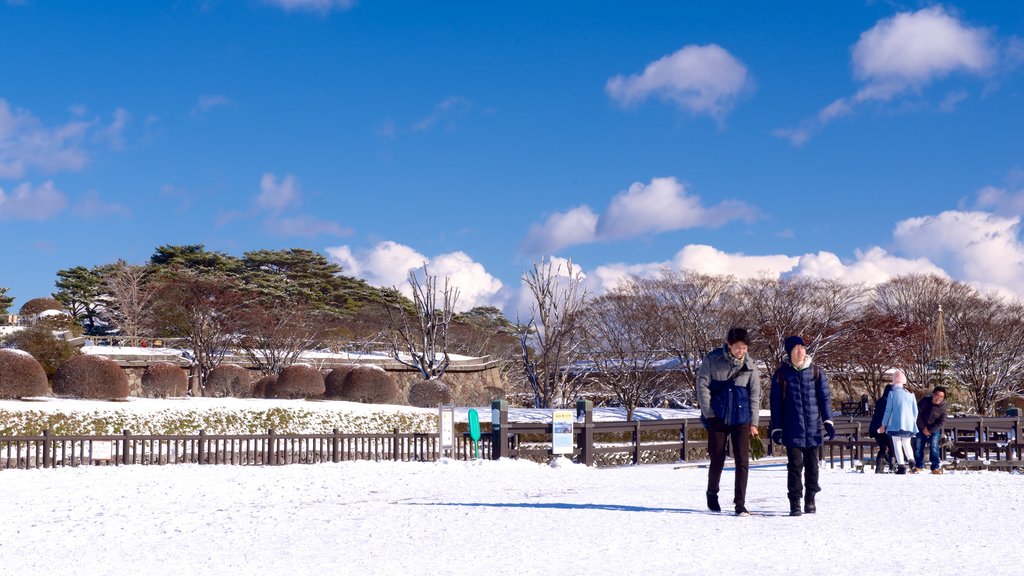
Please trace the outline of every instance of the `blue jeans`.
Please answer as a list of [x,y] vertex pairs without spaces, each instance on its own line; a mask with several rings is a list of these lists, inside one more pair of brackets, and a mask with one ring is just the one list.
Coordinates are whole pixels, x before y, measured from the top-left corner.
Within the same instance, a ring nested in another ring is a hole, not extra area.
[[925,444],[929,444],[930,459],[931,469],[934,470],[940,468],[940,449],[941,429],[930,436],[926,436],[922,433],[917,433],[914,438],[914,450],[915,466],[920,469],[924,467],[924,454]]

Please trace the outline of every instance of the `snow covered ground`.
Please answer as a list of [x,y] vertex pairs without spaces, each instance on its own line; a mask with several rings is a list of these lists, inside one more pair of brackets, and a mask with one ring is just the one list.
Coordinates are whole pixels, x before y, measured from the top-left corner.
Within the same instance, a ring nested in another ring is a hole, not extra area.
[[[1024,515],[1024,475],[993,472],[950,472],[944,475],[891,476],[823,468],[817,515],[787,517],[785,468],[779,464],[757,465],[750,472],[748,506],[754,515],[745,519],[704,509],[705,468],[662,465],[597,469],[566,463],[551,466],[510,460],[462,462],[445,460],[435,463],[356,462],[268,467],[176,465],[0,471],[0,509],[3,513],[0,561],[3,573],[25,575],[108,575],[173,574],[207,575],[424,574],[769,574],[838,576],[868,574],[1021,574],[1021,520]],[[732,472],[723,476],[723,505],[731,499]]]

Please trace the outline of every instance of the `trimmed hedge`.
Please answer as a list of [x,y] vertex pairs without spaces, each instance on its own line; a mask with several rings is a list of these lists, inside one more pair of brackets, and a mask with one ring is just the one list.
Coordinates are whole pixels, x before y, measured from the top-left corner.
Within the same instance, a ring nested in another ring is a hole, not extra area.
[[316,398],[323,398],[325,391],[324,378],[319,371],[311,366],[303,364],[295,364],[284,368],[278,373],[276,381],[267,387],[266,397],[278,399]]
[[222,364],[215,367],[208,375],[203,394],[209,397],[223,397],[246,398],[251,396],[253,383],[249,371],[240,366],[231,364]]
[[339,399],[356,402],[375,404],[396,404],[401,403],[402,397],[400,389],[394,379],[383,369],[374,365],[364,365],[354,367],[345,375]]
[[330,371],[325,377],[325,398],[340,399],[343,391],[345,377],[354,369],[360,365],[354,364],[345,364]]
[[38,314],[44,311],[51,310],[64,310],[64,306],[57,300],[51,297],[42,297],[40,298],[34,298],[29,300],[20,308],[19,315],[26,316]]
[[253,384],[252,395],[253,398],[266,398],[268,389],[277,381],[277,375],[267,375],[260,378]]
[[7,399],[50,395],[50,385],[42,365],[30,354],[22,350],[10,349],[0,349],[0,398]]
[[93,355],[80,355],[69,360],[58,367],[53,379],[53,390],[55,395],[91,399],[118,399],[127,398],[130,394],[128,376],[116,362],[105,357]]
[[180,397],[186,394],[188,387],[188,377],[185,371],[179,366],[169,363],[157,363],[147,366],[143,373],[141,380],[143,396],[153,398]]
[[444,383],[438,380],[422,380],[411,385],[409,392],[409,404],[413,406],[422,407],[435,407],[440,404],[450,404],[452,401],[452,396],[449,387]]

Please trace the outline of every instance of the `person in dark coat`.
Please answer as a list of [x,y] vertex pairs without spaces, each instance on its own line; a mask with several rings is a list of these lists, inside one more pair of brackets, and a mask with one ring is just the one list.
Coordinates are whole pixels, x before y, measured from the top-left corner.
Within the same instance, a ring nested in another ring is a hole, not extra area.
[[924,468],[924,450],[926,443],[929,447],[931,470],[933,474],[941,474],[940,461],[940,439],[942,435],[942,430],[947,414],[947,410],[945,402],[945,388],[937,385],[930,396],[923,397],[918,403],[918,417],[917,424],[919,431],[914,440],[914,451],[915,465],[914,472]]
[[804,342],[799,336],[788,336],[784,342],[786,356],[779,367],[772,376],[770,394],[772,441],[786,446],[787,456],[788,497],[790,501],[790,516],[801,516],[801,499],[804,513],[816,513],[816,493],[820,491],[818,468],[818,448],[823,444],[822,423],[829,441],[835,437],[829,384],[824,371],[814,364],[807,353]]
[[708,508],[716,513],[722,511],[718,500],[719,484],[724,467],[726,440],[730,438],[735,466],[734,505],[737,516],[750,516],[744,504],[749,466],[750,438],[758,436],[757,426],[760,413],[760,378],[757,364],[747,353],[749,339],[747,329],[731,328],[727,334],[725,345],[710,352],[705,356],[699,368],[696,380],[696,394],[701,413],[701,419],[708,434],[708,449],[710,461],[706,494]]
[[892,441],[888,434],[878,432],[885,410],[887,401],[893,387],[891,383],[885,386],[883,393],[876,403],[872,417],[869,426],[869,436],[875,440],[878,446],[878,451],[875,461],[875,473],[883,473],[887,464],[890,472],[895,471],[893,463],[893,452]]

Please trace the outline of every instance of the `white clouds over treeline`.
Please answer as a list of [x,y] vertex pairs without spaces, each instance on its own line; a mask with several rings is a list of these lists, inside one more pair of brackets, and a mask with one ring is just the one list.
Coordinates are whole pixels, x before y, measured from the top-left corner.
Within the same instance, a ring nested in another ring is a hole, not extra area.
[[647,184],[637,182],[614,196],[606,210],[600,215],[585,205],[549,215],[543,222],[533,224],[521,244],[522,251],[528,255],[550,254],[570,246],[635,237],[697,227],[715,228],[734,220],[754,221],[759,212],[753,207],[737,200],[728,200],[713,206],[705,206],[699,197],[687,193],[685,185],[673,177],[654,178]]

